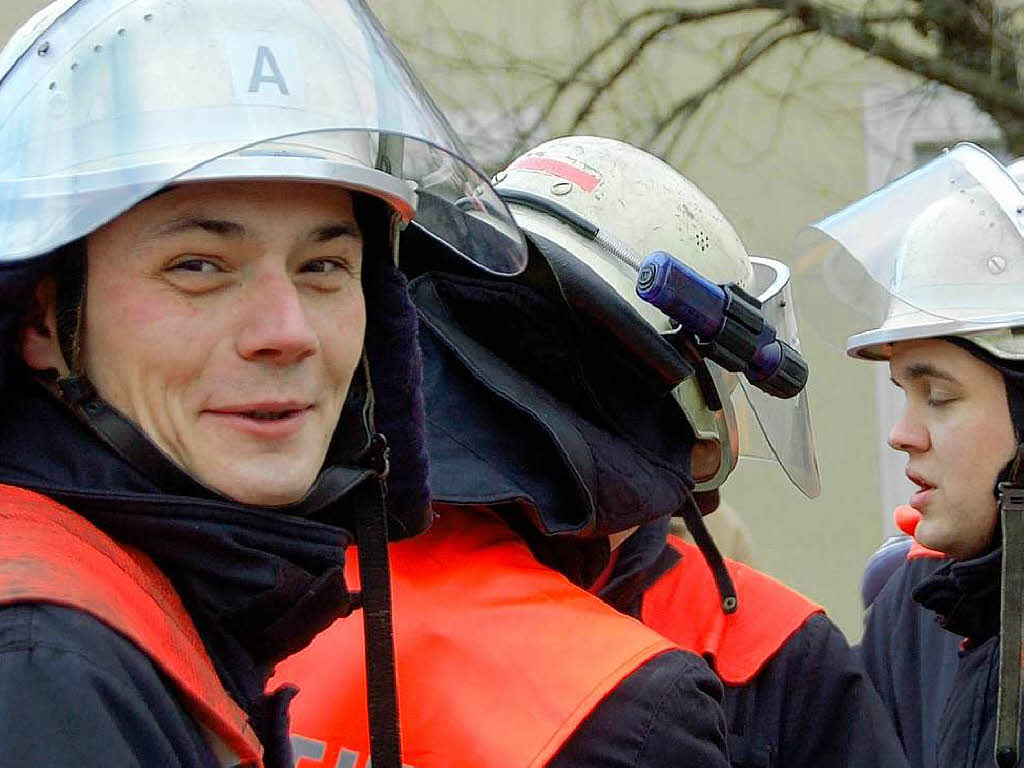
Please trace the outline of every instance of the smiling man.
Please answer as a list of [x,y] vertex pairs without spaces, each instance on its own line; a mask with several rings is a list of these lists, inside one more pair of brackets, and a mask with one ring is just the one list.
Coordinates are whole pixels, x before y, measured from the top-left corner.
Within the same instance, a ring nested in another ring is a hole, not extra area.
[[[413,225],[457,234],[462,215],[454,201],[475,189],[473,226],[493,233],[486,253],[454,238],[449,244],[463,254],[479,253],[494,273],[521,270],[524,245],[494,192],[459,157],[459,143],[360,0],[58,0],[29,21],[0,53],[0,520],[0,765],[292,766],[286,723],[293,687],[264,692],[273,667],[335,620],[363,607],[374,766],[400,766],[391,652],[387,541],[420,533],[429,523],[415,312],[395,260],[398,235],[426,200],[430,212]],[[361,597],[350,594],[344,578],[345,549],[356,540],[360,547]],[[364,666],[363,652],[335,661]]]
[[[1024,196],[1000,163],[976,146],[961,144],[923,168],[822,221],[806,234],[804,260],[819,263],[825,283],[859,310],[876,310],[869,329],[849,337],[846,350],[852,357],[887,362],[891,379],[906,397],[901,416],[887,435],[890,447],[907,455],[906,475],[917,488],[900,514],[916,541],[906,561],[882,589],[868,614],[862,649],[866,666],[895,722],[911,765],[923,768],[1017,765],[1020,727],[1019,678],[1021,598],[1019,590],[1022,508],[1018,499],[1024,487],[1021,457],[1024,446],[1024,239],[1022,235]],[[1010,649],[1000,667],[1000,644]]]
[[[79,364],[107,401],[137,424],[162,451],[209,488],[248,504],[273,506],[292,503],[303,497],[321,468],[361,354],[366,312],[360,277],[363,241],[354,213],[353,193],[336,186],[297,183],[221,181],[179,186],[143,202],[86,238],[88,287]],[[57,309],[51,280],[42,284],[46,333],[26,329],[26,359],[31,367],[68,375],[54,331]]]

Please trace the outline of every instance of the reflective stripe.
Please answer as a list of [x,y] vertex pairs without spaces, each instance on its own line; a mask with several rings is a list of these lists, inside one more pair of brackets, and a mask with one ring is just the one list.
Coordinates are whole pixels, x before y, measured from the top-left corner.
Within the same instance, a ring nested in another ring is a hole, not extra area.
[[69,509],[44,496],[12,486],[0,485],[0,605],[19,603],[49,603],[69,607],[91,615],[132,641],[175,685],[179,694],[204,731],[215,736],[210,745],[225,765],[262,765],[262,749],[243,712],[224,690],[196,630],[171,583],[145,554],[122,546]]
[[740,685],[748,683],[802,625],[813,614],[823,612],[822,608],[780,582],[741,563],[726,559],[726,565],[737,591],[740,608],[729,616],[722,612],[718,591],[711,571],[698,548],[674,536],[668,539],[681,556],[677,564],[657,581],[644,596],[641,618],[643,622],[682,647],[710,659],[716,674],[726,683]]
[[[426,534],[391,545],[392,591],[404,762],[417,768],[514,768],[546,765],[603,697],[644,662],[675,645],[631,618],[621,614],[535,560],[524,542],[488,509],[437,506],[438,519]],[[292,732],[305,745],[326,744],[318,762],[302,760],[299,768],[335,768],[347,751],[368,755],[363,634],[359,621],[341,620],[316,638],[309,647],[279,665],[271,687],[290,681],[301,688],[291,707]],[[355,556],[346,561],[348,584],[358,581]]]

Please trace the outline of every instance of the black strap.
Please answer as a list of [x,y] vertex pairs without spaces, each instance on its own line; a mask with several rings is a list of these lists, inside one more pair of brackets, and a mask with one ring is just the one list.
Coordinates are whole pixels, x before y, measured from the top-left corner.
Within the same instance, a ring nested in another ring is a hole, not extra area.
[[143,475],[159,485],[167,494],[206,496],[211,492],[169,459],[136,425],[113,408],[99,396],[92,384],[85,376],[64,378],[58,382],[61,399],[98,437],[126,462]]
[[723,557],[704,523],[702,514],[693,494],[689,494],[682,510],[682,517],[687,528],[712,571],[721,600],[722,611],[726,614],[733,614],[739,607],[738,597],[735,586],[725,564]]
[[1020,757],[1021,690],[1021,663],[1024,646],[1024,441],[1018,447],[1007,481],[999,483],[999,504],[1002,532],[1001,597],[999,680],[996,722],[995,761],[998,768],[1012,768],[1018,764]]
[[382,435],[377,434],[364,456],[374,464],[380,482],[363,484],[358,506],[356,531],[361,587],[361,598],[366,653],[367,695],[370,735],[371,760],[374,768],[402,768],[394,645],[393,640],[387,522],[384,479],[388,470],[387,446]]

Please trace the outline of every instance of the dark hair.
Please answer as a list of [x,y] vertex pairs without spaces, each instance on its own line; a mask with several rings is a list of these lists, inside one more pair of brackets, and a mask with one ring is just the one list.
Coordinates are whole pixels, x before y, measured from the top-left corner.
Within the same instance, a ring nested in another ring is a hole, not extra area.
[[978,359],[1002,373],[1006,389],[1008,405],[1016,439],[1018,443],[1024,441],[1024,360],[1007,360],[996,356],[968,338],[955,336],[939,337],[967,351]]

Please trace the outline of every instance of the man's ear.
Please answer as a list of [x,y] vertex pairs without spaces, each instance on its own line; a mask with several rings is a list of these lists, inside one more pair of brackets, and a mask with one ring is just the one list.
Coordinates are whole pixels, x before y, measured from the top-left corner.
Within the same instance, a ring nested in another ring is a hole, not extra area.
[[48,275],[41,279],[35,289],[31,306],[23,318],[19,334],[22,358],[29,367],[48,378],[63,378],[70,374],[62,354],[58,340],[56,316],[57,312],[56,285],[55,279]]

